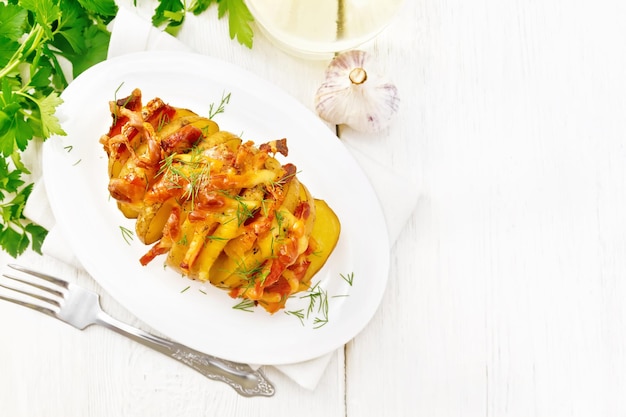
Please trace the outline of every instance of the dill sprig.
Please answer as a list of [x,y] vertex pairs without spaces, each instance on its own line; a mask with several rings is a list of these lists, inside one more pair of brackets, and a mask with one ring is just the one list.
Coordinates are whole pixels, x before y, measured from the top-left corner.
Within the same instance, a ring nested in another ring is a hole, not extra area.
[[270,271],[263,267],[263,263],[256,261],[251,266],[246,265],[245,261],[238,262],[237,267],[233,273],[240,277],[246,282],[245,288],[246,290],[253,287],[258,283],[261,285],[263,285]]
[[275,187],[283,188],[291,179],[295,177],[302,172],[300,171],[296,171],[296,172],[286,175],[283,176],[276,180],[271,183],[270,183],[269,187],[272,189]]
[[134,238],[134,233],[129,229],[123,226],[119,226],[122,234],[123,239],[127,242],[126,243],[130,245],[131,242]]
[[328,293],[317,283],[309,289],[306,294],[300,297],[302,299],[309,298],[309,305],[307,309],[306,316],[307,320],[311,315],[316,314],[313,318],[313,328],[317,329],[328,323],[329,317],[329,312]]
[[246,222],[250,218],[254,217],[256,211],[255,209],[251,209],[241,196],[235,196],[234,199],[238,204],[236,215],[237,216],[238,226],[240,226]]
[[188,154],[182,154],[173,153],[165,157],[157,175],[163,175],[168,181],[171,188],[181,188],[180,179],[186,180],[187,184],[181,197],[191,201],[192,208],[199,192],[203,188],[209,183],[211,175],[210,165],[203,156],[200,149],[194,147]]
[[[117,94],[124,84],[124,82],[121,82],[120,84],[114,92],[114,101],[116,104],[117,106]],[[113,115],[113,125],[117,124],[118,116],[118,111],[116,110]]]
[[246,299],[241,299],[243,300],[231,308],[236,309],[247,312],[254,312],[254,307],[256,306],[256,302],[254,300]]
[[248,200],[244,196],[236,195],[225,190],[218,191],[227,198],[231,199],[237,203],[237,209],[235,214],[239,227],[243,224],[249,219],[255,216],[258,210],[258,207],[250,207],[247,202]]
[[208,118],[211,119],[217,115],[225,112],[225,105],[229,103],[231,97],[231,93],[225,94],[223,91],[220,104],[216,107],[215,107],[214,103],[210,104]]
[[315,317],[313,321],[313,327],[314,329],[318,329],[322,327],[328,323],[328,316],[323,316],[325,317]]
[[305,316],[302,308],[298,310],[290,311],[285,311],[286,314],[289,315],[296,317],[297,317],[303,326],[305,325],[304,318],[305,320]]
[[228,238],[215,235],[207,235],[205,239],[205,241],[226,241],[231,240]]
[[354,273],[355,272],[351,272],[351,273],[345,275],[340,273],[340,277],[345,281],[351,286],[353,285]]
[[179,245],[186,246],[188,243],[188,237],[186,233],[176,242]]
[[156,131],[159,132],[162,130],[165,125],[170,123],[170,118],[168,114],[164,113],[159,116],[159,118],[158,123]]

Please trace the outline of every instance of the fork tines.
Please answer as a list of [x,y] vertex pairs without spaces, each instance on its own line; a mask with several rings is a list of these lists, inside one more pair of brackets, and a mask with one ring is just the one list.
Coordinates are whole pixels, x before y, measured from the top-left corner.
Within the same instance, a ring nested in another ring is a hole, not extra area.
[[45,280],[66,289],[68,288],[69,284],[67,281],[54,277],[50,275],[27,268],[20,265],[14,264],[9,264],[8,266],[13,269]]
[[[35,299],[44,302],[48,306],[44,306],[19,299],[0,294],[0,299],[30,308],[44,313],[50,315],[55,315],[60,306],[60,300],[65,294],[61,291],[68,288],[68,283],[57,278],[17,265],[10,264],[9,267],[13,269],[38,278],[52,284],[59,288],[55,289],[49,286],[30,281],[8,273],[3,273],[2,276],[14,282],[19,283],[18,286],[6,285],[6,283],[0,283],[0,287]],[[53,299],[43,294],[45,294],[55,297]],[[40,291],[33,291],[30,289],[36,289]]]

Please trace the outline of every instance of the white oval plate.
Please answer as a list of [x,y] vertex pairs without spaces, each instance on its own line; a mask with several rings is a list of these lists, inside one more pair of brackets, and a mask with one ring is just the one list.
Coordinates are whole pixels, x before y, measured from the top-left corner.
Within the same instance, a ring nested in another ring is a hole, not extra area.
[[[328,353],[349,341],[361,331],[377,310],[386,286],[389,261],[389,245],[385,223],[377,197],[361,169],[333,133],[312,112],[273,85],[236,66],[201,55],[172,52],[142,52],[108,60],[89,69],[74,80],[62,94],[64,102],[58,109],[59,118],[67,135],[46,140],[43,153],[44,180],[53,212],[75,255],[89,274],[113,297],[141,320],[172,339],[209,354],[239,362],[270,365],[300,362]],[[108,194],[107,157],[98,140],[111,124],[108,101],[127,96],[135,87],[142,90],[144,102],[157,96],[173,106],[188,108],[202,115],[208,115],[210,105],[220,103],[223,94],[232,94],[224,112],[214,118],[222,130],[228,130],[258,144],[274,139],[287,138],[289,156],[283,161],[294,163],[300,171],[298,175],[315,197],[326,200],[340,218],[342,229],[337,247],[322,270],[312,279],[323,292],[307,318],[311,297],[295,296],[287,302],[285,310],[270,315],[260,307],[249,313],[232,307],[237,303],[225,291],[190,280],[163,266],[164,255],[143,268],[138,260],[149,248],[136,239],[127,244],[120,227],[134,230],[134,221],[125,219]],[[327,299],[327,310],[317,308],[322,297]],[[306,315],[303,322],[295,315],[299,310]],[[346,279],[353,275],[352,286]]]

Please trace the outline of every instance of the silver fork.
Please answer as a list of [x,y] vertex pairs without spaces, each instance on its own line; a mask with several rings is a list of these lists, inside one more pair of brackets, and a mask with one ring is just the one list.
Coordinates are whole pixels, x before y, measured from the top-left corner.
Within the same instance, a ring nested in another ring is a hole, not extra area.
[[181,362],[199,372],[210,379],[226,383],[242,395],[247,397],[260,396],[272,396],[275,391],[273,386],[260,371],[253,370],[250,366],[225,360],[199,352],[176,342],[170,341],[136,328],[113,318],[102,310],[97,293],[61,279],[11,263],[10,268],[45,281],[45,285],[4,273],[3,277],[37,289],[50,295],[45,296],[16,287],[0,284],[3,288],[40,300],[42,304],[31,303],[20,299],[0,295],[0,299],[24,306],[58,319],[80,330],[94,324],[101,325]]

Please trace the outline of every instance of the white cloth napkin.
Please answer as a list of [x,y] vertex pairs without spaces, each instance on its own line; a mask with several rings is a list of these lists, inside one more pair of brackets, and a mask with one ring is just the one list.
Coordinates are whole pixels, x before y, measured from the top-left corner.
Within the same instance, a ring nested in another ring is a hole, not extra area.
[[[390,242],[395,242],[407,220],[413,211],[417,203],[418,194],[415,186],[408,184],[406,179],[397,175],[378,163],[371,157],[355,149],[349,149],[368,177],[381,202],[388,229]],[[151,23],[131,10],[121,7],[112,25],[112,34],[108,54],[108,58],[145,50],[191,50],[172,36],[153,27]],[[46,254],[76,267],[82,268],[67,244],[60,229],[55,226],[55,220],[49,205],[43,181],[37,181],[23,213],[26,217],[48,229],[49,233],[41,250]],[[318,358],[295,364],[274,366],[279,370],[303,387],[311,390],[315,389],[333,354],[329,353]],[[36,153],[30,157],[39,158]]]

